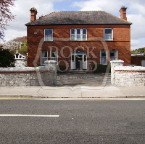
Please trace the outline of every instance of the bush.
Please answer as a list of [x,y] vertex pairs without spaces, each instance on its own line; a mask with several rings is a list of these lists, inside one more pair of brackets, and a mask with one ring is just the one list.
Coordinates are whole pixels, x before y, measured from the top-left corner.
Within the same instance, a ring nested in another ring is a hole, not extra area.
[[11,54],[9,50],[1,50],[0,53],[0,67],[14,67],[14,61],[15,63],[14,55],[12,53]]
[[[98,64],[96,70],[92,72],[95,73],[106,73],[106,72],[108,65],[104,65]],[[109,73],[111,73],[111,68],[110,66]],[[94,70],[95,66],[95,65],[93,65],[92,67]]]

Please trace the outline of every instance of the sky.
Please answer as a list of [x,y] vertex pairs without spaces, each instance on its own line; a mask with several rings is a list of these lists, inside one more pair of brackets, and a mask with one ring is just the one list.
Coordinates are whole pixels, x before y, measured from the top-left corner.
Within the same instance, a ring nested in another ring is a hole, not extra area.
[[123,6],[127,7],[127,17],[128,21],[132,22],[131,29],[131,50],[133,50],[139,48],[145,47],[145,27],[144,29],[145,23],[145,0],[95,0],[16,0],[15,5],[13,8],[11,8],[12,13],[16,16],[14,21],[8,23],[9,25],[6,30],[5,33],[5,40],[8,41],[13,39],[17,37],[26,36],[27,36],[27,27],[24,25],[30,21],[30,10],[31,6],[36,8],[38,12],[37,15],[37,19],[40,16],[48,14],[54,11],[80,11],[97,10],[101,10],[106,11],[116,16],[120,17],[119,9]]

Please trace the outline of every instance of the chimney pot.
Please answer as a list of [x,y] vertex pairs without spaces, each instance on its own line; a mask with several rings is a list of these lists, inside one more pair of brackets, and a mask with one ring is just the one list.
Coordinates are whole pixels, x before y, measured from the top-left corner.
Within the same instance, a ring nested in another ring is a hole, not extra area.
[[31,20],[30,21],[32,22],[36,20],[37,10],[35,7],[33,7],[30,9],[31,15]]
[[127,22],[126,11],[127,7],[123,6],[122,6],[119,12],[120,12],[120,15],[121,19],[126,20]]

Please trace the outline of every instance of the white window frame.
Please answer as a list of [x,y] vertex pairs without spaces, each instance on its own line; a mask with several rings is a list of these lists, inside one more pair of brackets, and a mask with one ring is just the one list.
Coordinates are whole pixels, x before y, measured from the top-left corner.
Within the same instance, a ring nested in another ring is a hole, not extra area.
[[[113,28],[104,28],[104,40],[107,41],[113,41]],[[106,37],[105,30],[107,29],[111,29],[112,31],[112,35],[111,39],[106,39],[105,35]]]
[[112,60],[118,60],[118,50],[114,49],[110,50],[110,52],[111,54],[111,51],[114,51],[114,55],[116,56],[112,56],[110,55],[110,60],[111,62],[111,57],[112,57],[116,58]]
[[[82,29],[82,40],[85,41],[87,40],[87,29],[85,28]],[[83,30],[84,29],[86,29],[86,34],[83,34]],[[86,35],[86,39],[83,39],[83,35]]]
[[[79,28],[77,28],[76,31],[76,39],[77,41],[81,41],[82,39],[82,30]],[[77,30],[80,30],[80,34],[77,33]],[[78,34],[80,37],[80,39],[78,39]]]
[[[70,31],[70,41],[88,41],[87,40],[87,28],[82,28],[82,29],[78,28],[75,29],[76,28],[71,28]],[[80,39],[78,40],[77,37],[78,33],[77,35],[77,29],[80,29]],[[83,29],[85,29],[86,29],[86,33],[85,36],[86,34],[86,39],[83,39]],[[71,34],[71,30],[74,29],[74,33],[75,34]],[[72,35],[74,35],[74,40],[71,39]]]
[[[108,51],[103,49],[101,50],[100,51],[100,64],[105,65],[109,64],[108,63]],[[106,63],[102,63],[101,58],[102,60],[102,51],[106,51]]]
[[[53,41],[53,29],[49,28],[48,29],[44,29],[44,41]],[[52,40],[46,40],[45,34],[45,30],[52,30]]]
[[[40,65],[44,65],[45,64],[41,62],[43,62],[42,59],[44,59],[48,60],[48,51],[46,50],[41,50],[40,53]],[[42,51],[46,51],[47,53],[47,57],[42,57]]]
[[[73,41],[77,40],[76,39],[76,29],[72,28],[70,30],[70,40]],[[71,30],[74,29],[74,34],[71,33]],[[73,34],[74,36],[74,40],[71,39],[72,37]]]
[[[55,60],[57,62],[58,65],[58,50],[56,50],[57,52],[57,56],[55,58],[57,59],[54,59],[54,57],[52,57],[52,50],[50,50],[50,60]],[[54,48],[54,50],[55,50],[55,49]]]

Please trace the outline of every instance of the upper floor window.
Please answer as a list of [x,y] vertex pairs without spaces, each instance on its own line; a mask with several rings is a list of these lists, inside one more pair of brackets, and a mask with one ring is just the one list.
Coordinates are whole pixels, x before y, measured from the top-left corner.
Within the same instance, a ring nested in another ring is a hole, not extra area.
[[87,29],[86,28],[80,29],[81,28],[76,29],[72,28],[70,31],[70,40],[75,41],[75,40],[78,41],[83,41],[87,40]]
[[40,53],[40,64],[43,65],[44,65],[44,63],[47,59],[48,61],[48,51],[46,50],[42,50]]
[[53,29],[45,29],[44,34],[45,35],[44,40],[47,41],[53,41]]
[[78,28],[77,31],[77,39],[75,40],[81,40],[81,29]]
[[104,39],[107,40],[113,40],[113,29],[111,28],[105,28],[104,31]]
[[85,28],[82,30],[83,34],[82,36],[83,40],[87,40],[87,29]]
[[73,27],[71,30],[71,40],[75,40],[75,29]]

